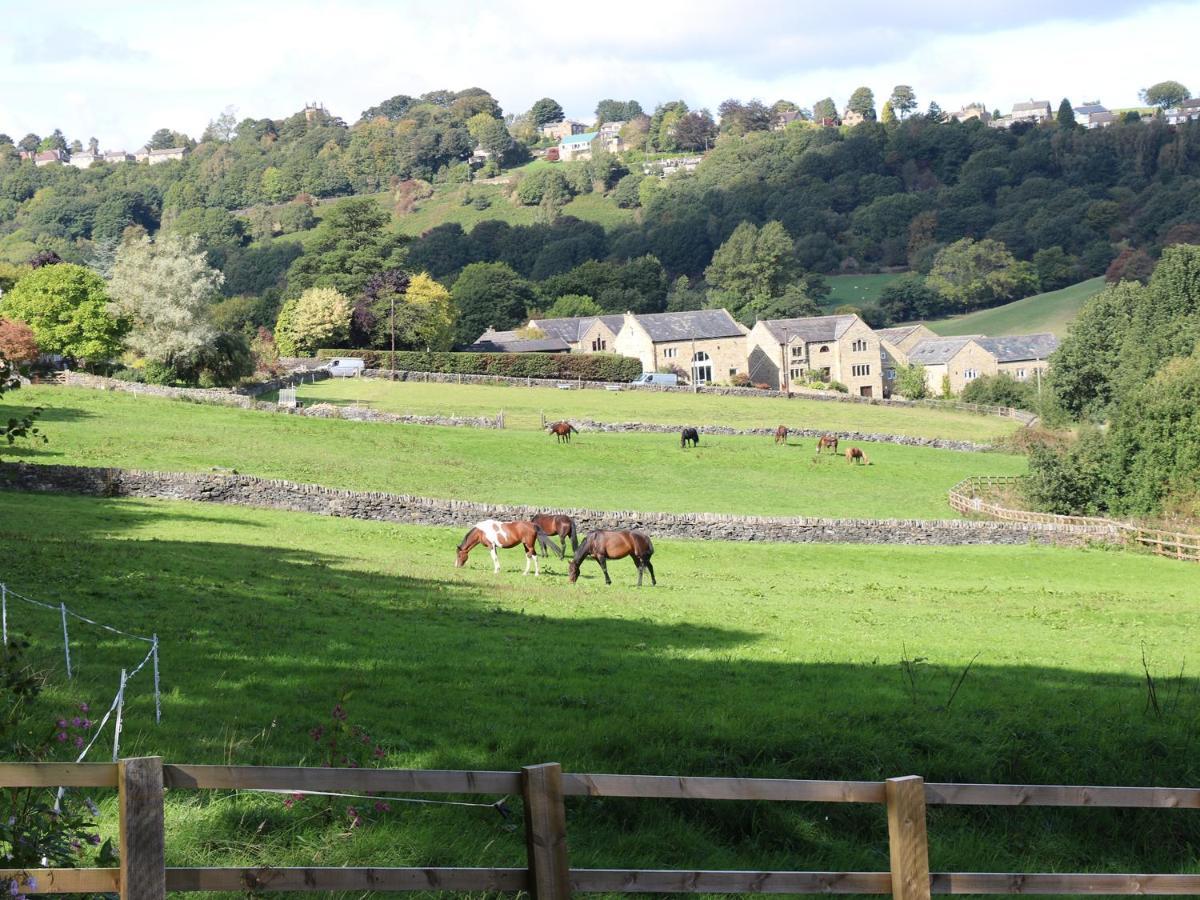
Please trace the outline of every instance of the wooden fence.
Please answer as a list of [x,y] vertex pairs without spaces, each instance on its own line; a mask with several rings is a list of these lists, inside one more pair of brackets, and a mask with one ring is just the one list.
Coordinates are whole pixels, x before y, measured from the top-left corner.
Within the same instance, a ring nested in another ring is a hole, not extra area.
[[963,514],[985,515],[998,520],[1042,524],[1072,526],[1084,529],[1095,529],[1098,534],[1108,534],[1119,537],[1126,543],[1146,547],[1156,554],[1187,561],[1200,561],[1200,535],[1151,529],[1132,523],[1099,517],[1071,516],[1015,509],[985,499],[989,488],[1019,486],[1024,476],[972,476],[953,486],[949,491],[948,500],[951,507]]
[[[649,893],[820,893],[892,894],[898,900],[926,900],[933,894],[1200,894],[1200,874],[929,873],[926,805],[1200,809],[1200,789],[929,783],[914,775],[878,782],[564,773],[556,762],[510,771],[390,770],[194,765],[164,765],[159,757],[142,757],[109,764],[0,764],[0,787],[116,787],[120,810],[120,868],[0,870],[0,878],[17,880],[31,893],[119,892],[124,900],[161,900],[167,891],[529,891],[536,900],[562,900],[574,892]],[[164,788],[486,795],[520,794],[524,800],[526,864],[512,868],[247,867],[166,868],[165,863]],[[568,864],[566,796],[873,804],[886,806],[890,871],[877,872],[579,869]]]

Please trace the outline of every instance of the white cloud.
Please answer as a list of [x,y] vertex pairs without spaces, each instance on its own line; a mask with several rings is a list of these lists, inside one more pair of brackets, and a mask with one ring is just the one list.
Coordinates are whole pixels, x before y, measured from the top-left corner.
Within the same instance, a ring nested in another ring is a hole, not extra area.
[[1172,36],[1200,29],[1200,4],[1143,5],[1132,0],[984,0],[965,6],[958,0],[918,0],[899,8],[873,0],[846,0],[838,4],[697,0],[683,6],[627,0],[554,7],[512,0],[467,5],[418,3],[212,0],[203,5],[139,4],[117,8],[67,2],[56,18],[74,23],[65,30],[48,22],[22,21],[0,37],[0,64],[6,89],[0,97],[0,130],[13,134],[62,128],[69,137],[98,136],[104,146],[135,147],[162,125],[197,133],[228,104],[237,106],[241,115],[282,117],[317,99],[351,122],[365,108],[396,93],[416,94],[435,88],[485,87],[510,111],[525,109],[541,95],[555,96],[573,116],[587,117],[600,97],[637,98],[646,108],[680,96],[694,106],[714,107],[725,97],[789,98],[806,105],[829,94],[841,105],[858,84],[868,84],[881,100],[896,82],[912,84],[923,104],[934,98],[946,108],[976,99],[1004,108],[1022,97],[1094,99],[1116,106],[1135,103],[1137,88],[1168,77],[1195,81],[1194,52]]

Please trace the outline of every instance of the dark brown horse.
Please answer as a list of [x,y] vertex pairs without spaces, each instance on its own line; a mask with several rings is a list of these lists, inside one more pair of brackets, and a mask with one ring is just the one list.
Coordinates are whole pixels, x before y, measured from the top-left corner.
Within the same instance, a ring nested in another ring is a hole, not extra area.
[[698,446],[699,440],[699,435],[696,428],[688,427],[682,429],[681,434],[681,448],[686,448],[690,443],[693,447]]
[[495,573],[499,573],[500,568],[496,551],[498,547],[507,549],[522,544],[526,554],[526,566],[523,574],[527,575],[532,561],[536,575],[540,575],[536,550],[536,545],[539,541],[544,548],[551,548],[561,559],[562,555],[557,546],[550,542],[545,532],[533,522],[525,521],[502,522],[492,519],[478,522],[458,545],[455,566],[464,567],[471,549],[480,544],[490,551]]
[[530,521],[544,531],[547,535],[560,537],[562,546],[559,554],[560,558],[565,555],[566,545],[567,540],[570,539],[573,552],[578,549],[578,533],[573,519],[569,516],[561,514],[540,514],[531,517]]
[[845,457],[848,463],[859,464],[859,463],[869,465],[869,460],[866,454],[858,447],[850,447],[845,452]]
[[569,422],[561,421],[547,426],[549,432],[557,437],[559,443],[565,442],[570,443],[572,433],[579,433]]
[[816,451],[818,455],[825,449],[828,449],[835,453],[838,451],[838,439],[836,435],[830,434],[824,434],[818,439]]
[[776,430],[774,436],[774,440],[775,444],[786,444],[789,432],[786,426],[781,424]]
[[591,531],[577,549],[568,569],[570,582],[575,583],[578,577],[581,564],[587,558],[596,559],[604,574],[606,585],[612,583],[607,571],[606,560],[632,556],[638,570],[638,587],[642,585],[643,573],[648,570],[653,584],[657,585],[651,559],[654,547],[649,537],[640,532],[632,530]]

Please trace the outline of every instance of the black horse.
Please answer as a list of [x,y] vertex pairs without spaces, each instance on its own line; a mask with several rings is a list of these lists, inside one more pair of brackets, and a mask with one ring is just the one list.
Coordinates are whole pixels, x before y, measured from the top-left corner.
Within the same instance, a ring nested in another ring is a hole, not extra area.
[[693,447],[698,446],[699,440],[699,435],[696,428],[688,427],[681,430],[681,448],[686,448],[690,443]]

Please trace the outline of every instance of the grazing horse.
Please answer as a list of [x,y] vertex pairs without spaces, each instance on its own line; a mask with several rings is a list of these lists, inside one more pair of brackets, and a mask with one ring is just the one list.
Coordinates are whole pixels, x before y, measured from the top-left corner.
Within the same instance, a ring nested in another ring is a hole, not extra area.
[[774,441],[777,445],[781,443],[786,445],[789,432],[786,426],[781,424],[776,430],[774,436]]
[[690,444],[695,447],[699,442],[699,435],[697,429],[690,427],[682,428],[681,435],[681,448],[686,448]]
[[571,443],[571,435],[579,432],[569,422],[561,421],[547,426],[549,432],[555,435],[560,443],[564,442]]
[[570,582],[575,583],[578,577],[581,564],[587,558],[596,559],[604,574],[606,585],[612,583],[607,571],[606,560],[632,556],[638,570],[638,587],[642,585],[643,573],[648,570],[653,584],[657,585],[651,559],[654,547],[649,537],[639,531],[629,530],[591,531],[576,551],[568,569]]
[[869,460],[866,454],[858,447],[850,447],[845,452],[845,457],[848,463],[856,464],[860,463],[869,465]]
[[455,567],[464,567],[471,550],[477,545],[482,545],[490,551],[495,573],[499,573],[500,568],[496,551],[498,547],[509,548],[523,544],[526,556],[526,566],[523,574],[528,575],[531,561],[536,575],[540,575],[536,550],[536,545],[539,541],[544,548],[550,547],[561,559],[563,555],[558,547],[549,541],[547,535],[539,526],[529,521],[501,522],[492,518],[477,523],[467,534],[457,547]]
[[824,449],[828,449],[835,453],[838,451],[838,439],[836,435],[830,434],[825,434],[818,439],[816,451],[819,456]]
[[560,558],[565,555],[566,543],[569,537],[573,553],[578,547],[578,532],[573,519],[569,516],[562,514],[539,514],[531,517],[530,521],[544,531],[548,536],[559,536],[562,544]]

